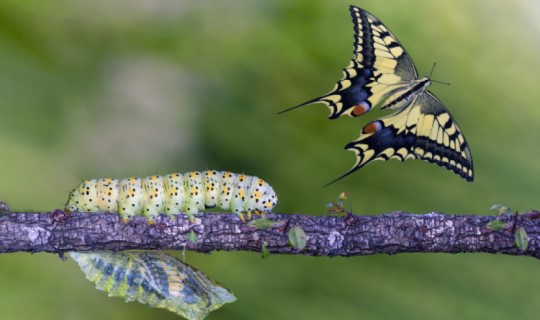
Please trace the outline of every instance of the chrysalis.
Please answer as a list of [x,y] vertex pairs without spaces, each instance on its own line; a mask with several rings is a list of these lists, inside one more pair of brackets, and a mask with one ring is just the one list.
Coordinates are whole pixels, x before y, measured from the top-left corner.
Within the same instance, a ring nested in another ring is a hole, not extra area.
[[224,287],[210,279],[204,274],[172,256],[166,254],[153,252],[116,252],[105,251],[101,252],[79,253],[74,252],[68,253],[76,261],[88,280],[95,283],[97,289],[107,292],[109,296],[125,298],[126,302],[136,301],[151,307],[163,308],[189,319],[204,319],[210,312],[236,300],[235,296]]
[[111,178],[85,180],[71,192],[65,208],[67,212],[79,211],[86,212],[110,212],[119,213],[125,222],[134,215],[143,215],[147,217],[150,223],[154,223],[157,216],[163,213],[171,216],[183,212],[191,218],[201,210],[218,206],[222,209],[231,211],[239,215],[243,221],[243,213],[264,212],[270,211],[277,204],[277,197],[271,186],[263,180],[257,177],[223,171],[208,170],[201,172],[174,173],[163,176],[151,176],[144,178],[111,179]]

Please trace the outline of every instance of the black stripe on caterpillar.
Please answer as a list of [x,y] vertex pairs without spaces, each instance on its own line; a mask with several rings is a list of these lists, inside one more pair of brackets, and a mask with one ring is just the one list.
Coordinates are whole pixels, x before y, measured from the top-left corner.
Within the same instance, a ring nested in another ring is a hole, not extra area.
[[271,210],[277,204],[277,196],[271,186],[263,180],[257,177],[223,171],[208,170],[201,172],[173,173],[163,176],[151,176],[144,178],[137,178],[115,179],[109,178],[85,180],[71,192],[65,207],[66,212],[80,211],[85,212],[106,212],[119,213],[125,222],[135,215],[143,215],[147,217],[150,223],[154,223],[157,216],[163,213],[171,216],[184,212],[193,222],[193,215],[206,208],[220,207],[225,210],[229,210],[237,214],[244,220],[243,213],[263,213]]

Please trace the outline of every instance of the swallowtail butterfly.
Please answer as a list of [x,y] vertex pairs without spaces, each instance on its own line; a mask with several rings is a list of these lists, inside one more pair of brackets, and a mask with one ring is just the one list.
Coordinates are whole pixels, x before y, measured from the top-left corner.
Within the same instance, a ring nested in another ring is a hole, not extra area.
[[344,76],[329,93],[283,111],[287,111],[313,103],[324,103],[330,110],[330,119],[335,119],[344,115],[357,117],[378,106],[383,110],[395,110],[394,113],[367,124],[363,129],[358,139],[346,145],[344,149],[353,151],[356,156],[356,163],[350,170],[333,182],[337,181],[375,160],[387,160],[393,158],[403,161],[407,159],[421,159],[447,168],[468,181],[474,181],[473,164],[469,146],[457,124],[447,109],[427,88],[432,83],[429,77],[419,78],[415,67],[409,55],[393,34],[374,16],[361,8],[350,6],[355,33],[354,50],[355,57],[344,70]]
[[111,296],[125,298],[126,302],[136,301],[151,307],[163,308],[189,319],[204,319],[209,313],[225,304],[236,301],[235,296],[224,287],[210,279],[206,275],[174,257],[163,253],[151,252],[102,252],[79,253],[75,252],[68,253],[77,263],[89,281],[95,283],[97,289],[107,292]]
[[239,215],[243,219],[243,213],[264,212],[270,211],[277,204],[277,197],[271,186],[263,180],[257,177],[212,170],[200,172],[174,173],[163,176],[151,176],[144,178],[111,179],[111,178],[85,180],[71,192],[65,207],[67,212],[79,211],[86,212],[108,212],[119,213],[125,222],[134,215],[143,215],[147,217],[150,223],[154,223],[157,216],[162,213],[171,216],[183,212],[191,218],[201,210],[208,208],[219,207],[225,210],[229,210]]

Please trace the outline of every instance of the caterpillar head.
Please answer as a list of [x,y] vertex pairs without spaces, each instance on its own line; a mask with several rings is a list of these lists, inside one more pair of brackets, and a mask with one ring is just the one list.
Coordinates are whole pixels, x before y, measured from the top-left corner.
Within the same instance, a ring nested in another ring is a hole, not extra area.
[[70,196],[66,204],[66,212],[80,211],[85,212],[98,212],[99,208],[96,199],[96,186],[97,180],[93,179],[86,179],[70,193]]
[[71,213],[77,211],[78,211],[80,200],[80,194],[78,194],[77,190],[73,190],[70,194],[67,202],[65,206],[65,210],[63,210],[67,213]]

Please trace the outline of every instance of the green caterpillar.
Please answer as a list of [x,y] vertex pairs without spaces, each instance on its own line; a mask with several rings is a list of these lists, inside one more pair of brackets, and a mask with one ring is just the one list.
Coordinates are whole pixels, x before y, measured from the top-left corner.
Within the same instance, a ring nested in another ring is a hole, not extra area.
[[162,253],[150,252],[104,252],[81,253],[71,252],[70,256],[75,260],[89,281],[95,283],[97,289],[107,292],[111,296],[125,298],[126,302],[137,301],[151,307],[164,308],[188,319],[204,319],[209,313],[225,304],[236,301],[235,296],[224,287],[210,279],[203,273],[195,269],[174,257]]
[[250,176],[222,171],[208,170],[201,172],[173,173],[163,176],[151,176],[144,178],[137,178],[115,179],[109,178],[85,180],[71,192],[65,207],[66,212],[80,211],[85,212],[111,212],[120,214],[124,222],[128,220],[135,215],[143,215],[147,217],[150,223],[154,223],[157,216],[163,213],[170,216],[184,212],[190,219],[201,210],[218,206],[225,210],[229,210],[237,214],[244,220],[243,213],[247,213],[249,218],[252,212],[263,213],[271,210],[277,204],[277,196],[271,186],[263,180],[254,176]]

